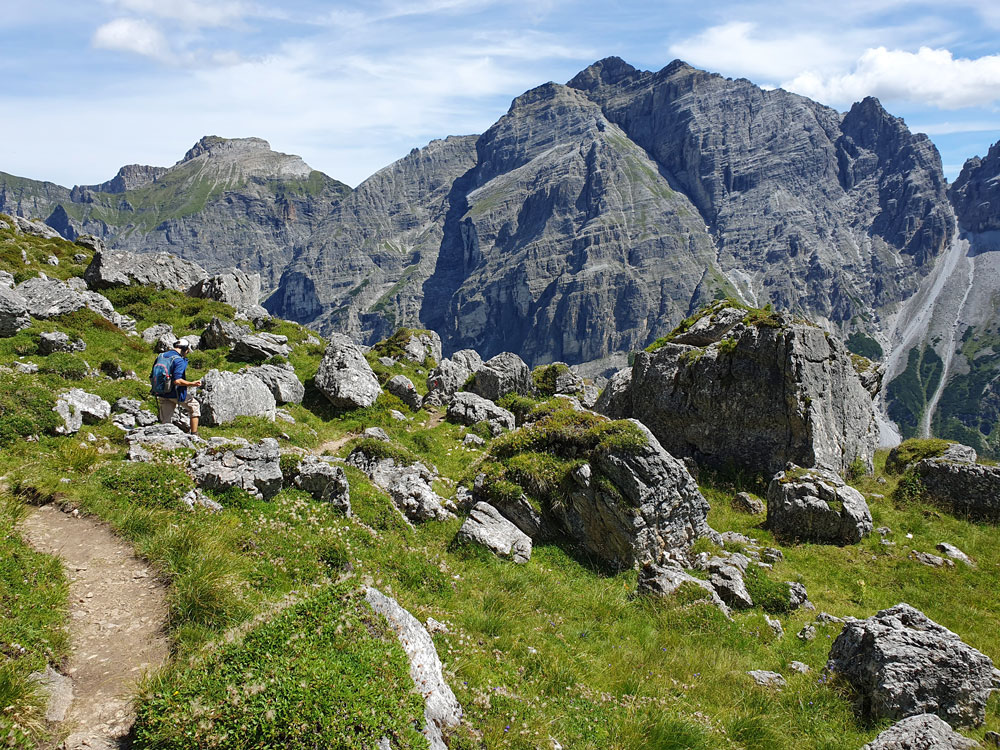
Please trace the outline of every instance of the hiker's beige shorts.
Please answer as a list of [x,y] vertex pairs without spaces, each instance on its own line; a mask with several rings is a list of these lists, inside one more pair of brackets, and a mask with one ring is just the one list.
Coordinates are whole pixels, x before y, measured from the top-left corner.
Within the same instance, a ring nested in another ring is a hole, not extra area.
[[189,418],[200,418],[200,407],[197,400],[190,397],[186,400],[180,402],[175,398],[158,397],[158,401],[159,419],[161,424],[167,424],[171,422],[176,407],[179,406],[186,411]]

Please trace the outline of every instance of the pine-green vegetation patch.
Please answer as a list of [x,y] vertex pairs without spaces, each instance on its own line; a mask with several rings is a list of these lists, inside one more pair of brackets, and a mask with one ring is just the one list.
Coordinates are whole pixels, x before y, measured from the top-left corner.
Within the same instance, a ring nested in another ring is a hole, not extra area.
[[846,342],[847,349],[854,354],[864,357],[870,360],[881,360],[884,355],[883,349],[877,340],[859,331],[852,332]]
[[[647,352],[653,352],[661,348],[666,344],[672,342],[676,337],[690,329],[693,325],[706,316],[711,316],[726,308],[734,308],[746,311],[742,323],[752,326],[778,328],[782,325],[780,318],[769,302],[762,308],[753,308],[732,297],[726,297],[712,302],[702,307],[690,316],[681,321],[670,333],[665,336],[658,338],[645,348]],[[735,342],[729,346],[735,347]]]
[[185,495],[194,487],[193,482],[183,469],[176,465],[148,462],[116,462],[105,466],[95,472],[94,477],[99,484],[118,501],[122,503],[130,503],[147,508],[168,508],[177,506],[181,499]]
[[943,372],[943,363],[940,357],[932,347],[926,346],[922,350],[915,347],[911,348],[907,355],[907,368],[890,382],[885,390],[888,415],[899,425],[904,439],[916,436],[921,419],[933,394],[936,390]]
[[147,683],[145,699],[139,707],[133,748],[185,749],[195,747],[312,749],[322,747],[368,750],[387,737],[395,748],[427,748],[427,740],[418,732],[423,723],[423,697],[413,689],[407,659],[385,622],[371,611],[356,585],[344,584],[331,587],[254,628],[235,643],[220,646],[189,665],[179,666]]
[[570,372],[570,368],[565,363],[555,363],[535,368],[532,372],[533,381],[537,390],[542,396],[549,397],[555,395],[557,377]]
[[46,664],[59,661],[67,654],[69,644],[66,631],[68,582],[58,559],[35,551],[20,539],[17,528],[30,509],[5,491],[0,491],[0,613],[0,719],[0,739],[6,747],[30,749],[41,745],[46,733],[44,718],[45,699],[29,677],[31,673],[45,668]]
[[0,387],[0,449],[31,436],[52,432],[62,421],[53,410],[56,400],[51,390],[27,374],[5,373],[3,377],[3,387]]

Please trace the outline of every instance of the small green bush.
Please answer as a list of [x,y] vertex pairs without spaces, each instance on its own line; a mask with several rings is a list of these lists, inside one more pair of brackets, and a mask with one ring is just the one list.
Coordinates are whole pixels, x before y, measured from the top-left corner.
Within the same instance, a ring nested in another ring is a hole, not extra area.
[[8,446],[26,437],[52,432],[62,422],[53,410],[56,399],[53,393],[31,376],[19,374],[4,375],[4,386],[0,390],[0,448]]
[[791,611],[790,592],[787,583],[771,581],[761,569],[754,565],[749,565],[744,576],[744,580],[747,590],[756,606],[771,614],[779,614]]
[[80,356],[65,352],[56,352],[46,357],[39,369],[40,373],[53,374],[67,380],[83,380],[88,376],[89,370],[87,364]]
[[547,397],[551,397],[555,394],[556,386],[556,381],[559,376],[569,371],[569,367],[561,362],[539,367],[532,372],[532,377],[536,388],[540,394]]
[[908,504],[921,501],[925,496],[926,491],[922,481],[919,476],[915,471],[911,470],[905,473],[900,479],[892,495],[892,500],[898,505],[904,506]]
[[167,508],[176,507],[182,497],[193,488],[193,482],[181,468],[170,464],[154,463],[115,463],[99,469],[96,474],[98,482],[118,500],[141,506]]
[[299,454],[287,453],[281,455],[279,461],[284,483],[286,486],[291,484],[297,474],[302,457]]

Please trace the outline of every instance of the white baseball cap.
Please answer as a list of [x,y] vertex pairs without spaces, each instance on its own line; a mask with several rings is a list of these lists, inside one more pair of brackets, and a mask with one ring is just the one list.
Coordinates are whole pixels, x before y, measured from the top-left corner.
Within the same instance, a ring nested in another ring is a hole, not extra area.
[[175,342],[175,348],[189,349],[191,348],[191,344],[189,340],[185,338],[181,338]]

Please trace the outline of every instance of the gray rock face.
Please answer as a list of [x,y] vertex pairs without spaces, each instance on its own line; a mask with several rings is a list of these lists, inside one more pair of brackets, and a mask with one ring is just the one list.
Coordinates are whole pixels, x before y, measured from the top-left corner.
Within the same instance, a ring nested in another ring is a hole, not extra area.
[[277,404],[294,403],[301,403],[304,397],[305,389],[303,385],[296,375],[293,367],[289,364],[282,365],[262,365],[247,369],[244,372],[260,380],[270,390]]
[[626,568],[638,563],[658,562],[671,552],[686,550],[697,537],[714,535],[707,523],[708,504],[683,464],[665,451],[653,435],[640,423],[632,422],[645,438],[645,445],[637,451],[613,449],[596,454],[592,459],[592,467],[615,486],[617,493],[609,493],[597,482],[592,481],[591,464],[573,474],[577,486],[568,495],[564,504],[552,509],[553,521],[571,538],[600,560],[614,567]]
[[921,460],[913,468],[922,483],[926,497],[931,501],[951,509],[957,514],[980,519],[993,520],[1000,518],[1000,467],[970,463],[962,455],[957,462],[944,457]]
[[202,424],[209,426],[215,426],[227,424],[240,416],[262,416],[274,421],[276,412],[276,401],[270,389],[258,378],[250,374],[211,370],[202,377],[202,386],[194,396],[201,404]]
[[722,340],[736,325],[743,322],[746,312],[739,308],[728,306],[723,306],[713,314],[700,317],[687,329],[673,337],[672,341],[677,344],[704,347]]
[[991,659],[961,641],[959,636],[934,622],[908,604],[899,604],[864,620],[847,623],[831,648],[827,668],[842,675],[858,694],[857,710],[864,717],[872,719],[899,719],[925,713],[935,714],[953,726],[978,725],[983,723],[986,702],[993,688],[994,670]]
[[425,726],[422,732],[428,740],[431,750],[448,750],[441,731],[460,724],[464,712],[443,676],[441,663],[430,635],[420,622],[394,600],[371,587],[364,589],[366,600],[375,612],[385,617],[407,655],[410,665],[410,675],[418,692],[425,698]]
[[[159,352],[165,351],[173,346],[178,337],[173,333],[172,325],[161,323],[150,326],[142,331],[141,336],[144,342],[152,346]],[[164,344],[167,344],[166,350],[159,348]]]
[[530,560],[532,545],[531,538],[503,516],[497,509],[485,502],[477,502],[470,512],[469,516],[458,531],[457,540],[482,545],[498,556],[508,558],[517,563],[525,563]]
[[187,434],[174,424],[154,424],[150,426],[139,427],[128,432],[125,437],[126,441],[129,445],[128,456],[129,461],[148,461],[154,458],[146,448],[151,447],[165,451],[171,451],[184,448],[189,449],[200,449],[205,443],[200,437]]
[[320,456],[305,456],[299,465],[297,474],[294,479],[295,486],[311,494],[317,501],[326,502],[343,511],[347,518],[351,516],[349,484],[343,468]]
[[374,404],[382,390],[375,375],[360,349],[344,335],[332,335],[314,380],[316,386],[330,401],[335,407],[344,409],[365,408]]
[[14,222],[16,228],[22,233],[47,239],[61,239],[60,233],[41,221],[34,221],[18,216],[13,216]]
[[0,337],[9,337],[14,335],[19,331],[30,326],[31,322],[26,302],[22,296],[12,289],[0,286]]
[[745,568],[741,569],[728,560],[714,557],[708,564],[711,585],[728,606],[738,609],[747,609],[752,607],[754,602],[745,585],[743,575]]
[[447,420],[471,426],[479,422],[486,422],[494,436],[506,431],[513,430],[515,426],[515,418],[513,413],[474,393],[462,391],[454,394],[447,410]]
[[735,510],[753,515],[765,513],[766,509],[764,502],[745,492],[738,492],[733,499],[732,504]]
[[264,332],[242,336],[233,344],[232,351],[233,357],[242,361],[257,362],[265,360],[275,356],[288,356],[291,352],[291,347],[287,345],[287,337]]
[[639,574],[637,590],[639,594],[667,597],[673,595],[682,585],[686,584],[700,588],[706,592],[708,600],[728,616],[729,608],[720,597],[715,588],[707,581],[695,577],[676,565],[651,564],[644,565]]
[[426,382],[429,397],[434,395],[443,403],[448,402],[455,393],[464,389],[466,381],[482,366],[482,361],[478,354],[472,350],[461,350],[454,353],[450,359],[446,358],[441,360],[436,368],[431,371]]
[[190,291],[192,296],[226,303],[253,320],[266,318],[270,315],[260,306],[261,288],[261,278],[259,273],[250,274],[238,269],[232,269],[223,273],[203,279],[194,285]]
[[858,458],[870,471],[879,433],[874,408],[852,365],[850,355],[839,341],[818,329],[775,313],[766,324],[740,323],[733,327],[726,338],[703,349],[669,343],[652,353],[638,352],[630,376],[615,376],[596,406],[611,418],[634,417],[648,426],[670,452],[716,467],[735,466],[771,475],[789,463],[826,468],[841,474]]
[[406,404],[411,409],[415,411],[421,408],[423,401],[423,397],[417,392],[415,387],[412,382],[405,375],[396,375],[386,383],[385,390],[391,394],[396,396]]
[[14,289],[24,301],[30,315],[35,318],[46,319],[67,314],[86,307],[86,302],[82,296],[60,281],[41,277],[29,278]]
[[959,176],[949,188],[949,196],[955,208],[961,228],[976,233],[1000,230],[1000,182],[995,178],[1000,172],[1000,141],[992,145],[985,158],[974,157],[966,161]]
[[58,396],[54,410],[63,420],[63,424],[56,427],[55,431],[59,434],[71,434],[79,431],[83,424],[95,424],[109,417],[111,413],[111,405],[106,401],[98,396],[78,388],[74,388]]
[[968,750],[981,747],[980,744],[957,733],[945,722],[933,714],[919,714],[903,719],[879,734],[877,738],[864,746],[861,750]]
[[871,533],[873,526],[872,518],[864,497],[856,490],[846,485],[840,477],[826,470],[793,468],[775,476],[769,485],[767,496],[767,526],[775,534],[788,538],[842,545],[856,543]]
[[147,427],[157,424],[158,420],[157,416],[150,411],[143,408],[142,402],[134,399],[118,398],[112,407],[113,415],[112,419],[115,425],[126,431],[141,427]]
[[241,325],[214,317],[201,335],[201,348],[205,349],[226,348],[231,348],[241,339],[251,334],[249,327]]
[[[530,538],[536,540],[543,536],[543,519],[541,513],[536,509],[525,495],[522,493],[517,497],[492,498],[491,503],[496,508]],[[482,498],[484,494],[486,478],[485,474],[480,474],[475,479],[472,498]]]
[[39,354],[46,355],[56,352],[72,352],[83,351],[87,348],[85,342],[81,339],[71,340],[67,333],[59,332],[45,332],[40,334],[39,339]]
[[436,365],[442,358],[442,344],[440,336],[435,331],[414,331],[404,345],[404,356],[410,361],[422,365],[429,357]]
[[512,393],[528,396],[535,396],[535,388],[530,369],[519,356],[510,352],[503,352],[486,361],[475,372],[475,380],[471,387],[471,391],[482,397],[494,402],[503,396]]
[[445,520],[454,516],[445,506],[445,500],[434,491],[432,484],[437,475],[421,463],[400,466],[391,458],[382,458],[367,454],[360,446],[348,456],[347,462],[364,472],[377,485],[386,491],[403,516],[413,522],[424,522],[430,520]]
[[200,488],[223,490],[236,486],[261,499],[270,499],[282,489],[282,475],[280,467],[280,453],[277,441],[272,438],[266,438],[257,444],[235,447],[210,448],[199,451],[189,460],[188,471]]
[[166,253],[151,253],[137,254],[120,250],[97,251],[83,275],[91,289],[99,290],[115,286],[126,286],[134,284],[153,286],[159,289],[171,289],[186,293],[207,276],[207,272],[197,264]]

